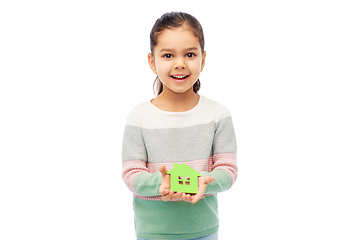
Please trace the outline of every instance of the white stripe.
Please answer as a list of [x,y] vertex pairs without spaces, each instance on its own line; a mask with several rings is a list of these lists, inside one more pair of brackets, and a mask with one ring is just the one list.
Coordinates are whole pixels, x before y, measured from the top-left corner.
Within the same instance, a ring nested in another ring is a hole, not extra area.
[[127,125],[135,126],[144,128],[148,129],[171,128],[182,128],[200,124],[205,124],[213,121],[218,122],[222,119],[230,116],[230,114],[226,107],[218,103],[208,99],[200,95],[199,103],[192,109],[188,111],[184,112],[169,112],[163,111],[154,106],[149,100],[135,107],[130,113],[127,121]]

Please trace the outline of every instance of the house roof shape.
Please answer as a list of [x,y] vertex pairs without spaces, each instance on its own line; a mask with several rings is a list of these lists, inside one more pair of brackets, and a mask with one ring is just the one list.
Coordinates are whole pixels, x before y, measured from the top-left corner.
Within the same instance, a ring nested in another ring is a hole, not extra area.
[[169,174],[185,176],[185,175],[190,177],[190,176],[194,177],[198,177],[203,176],[200,174],[192,168],[186,164],[183,164],[179,165],[178,163],[174,163],[174,168],[166,173]]

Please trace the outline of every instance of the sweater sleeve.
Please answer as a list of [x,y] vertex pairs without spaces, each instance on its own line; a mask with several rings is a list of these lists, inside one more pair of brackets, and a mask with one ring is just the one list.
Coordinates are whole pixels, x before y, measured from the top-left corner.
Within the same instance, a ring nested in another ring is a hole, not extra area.
[[122,177],[125,183],[130,190],[132,192],[137,195],[144,196],[159,196],[159,188],[162,181],[162,177],[160,172],[152,173],[152,175],[147,167],[147,152],[145,144],[143,139],[141,123],[141,117],[139,112],[134,108],[129,115],[127,121],[124,132],[122,151]]
[[236,139],[235,133],[232,120],[230,114],[226,108],[224,108],[223,113],[220,119],[216,124],[213,143],[213,167],[211,172],[201,172],[202,175],[210,176],[214,176],[214,181],[208,185],[206,189],[205,194],[213,194],[224,191],[228,190],[234,183],[237,177],[236,149],[237,148]]

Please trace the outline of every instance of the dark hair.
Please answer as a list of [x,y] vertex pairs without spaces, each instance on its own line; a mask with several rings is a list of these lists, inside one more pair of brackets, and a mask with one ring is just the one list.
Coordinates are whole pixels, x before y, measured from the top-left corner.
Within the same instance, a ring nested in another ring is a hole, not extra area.
[[[195,35],[199,40],[200,45],[202,53],[204,53],[204,47],[205,43],[203,31],[202,27],[198,20],[193,16],[189,14],[182,12],[173,12],[169,13],[164,13],[159,19],[157,19],[150,33],[150,43],[151,55],[154,49],[158,43],[157,38],[161,31],[168,29],[176,28],[180,27],[184,24],[187,24],[193,31]],[[157,76],[154,82],[153,86],[155,94],[158,95],[163,91],[163,85]],[[193,86],[193,91],[196,93],[200,90],[200,80],[198,79]]]

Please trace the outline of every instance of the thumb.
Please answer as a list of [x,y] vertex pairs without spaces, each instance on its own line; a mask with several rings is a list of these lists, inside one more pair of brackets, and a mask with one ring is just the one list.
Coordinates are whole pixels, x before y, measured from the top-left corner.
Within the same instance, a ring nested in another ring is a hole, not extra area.
[[214,180],[215,179],[214,176],[209,176],[208,178],[207,176],[206,183],[207,184],[212,183]]
[[167,170],[165,165],[161,165],[159,168],[159,170],[163,177],[167,176],[166,175]]

